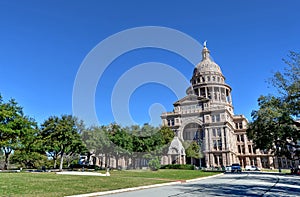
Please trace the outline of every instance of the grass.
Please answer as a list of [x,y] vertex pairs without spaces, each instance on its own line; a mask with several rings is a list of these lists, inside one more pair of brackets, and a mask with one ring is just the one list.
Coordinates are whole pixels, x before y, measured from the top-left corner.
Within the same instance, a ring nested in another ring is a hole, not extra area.
[[[267,172],[279,172],[279,170],[277,169],[263,169],[260,171]],[[291,170],[289,169],[281,169],[281,173],[291,173]]]
[[110,177],[88,176],[62,175],[58,175],[54,173],[28,173],[24,172],[18,173],[0,173],[0,196],[20,196],[25,197],[38,196],[43,197],[72,195],[95,192],[105,191],[138,186],[155,184],[168,182],[178,180],[184,180],[207,176],[214,175],[218,172],[205,172],[189,170],[160,170],[158,171],[112,171]]

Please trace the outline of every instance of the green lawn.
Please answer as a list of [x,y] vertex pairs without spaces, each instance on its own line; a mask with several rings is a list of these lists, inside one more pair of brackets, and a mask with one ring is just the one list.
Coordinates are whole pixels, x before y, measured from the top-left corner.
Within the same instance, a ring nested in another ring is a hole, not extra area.
[[[263,169],[260,171],[267,172],[279,172],[279,170],[277,169]],[[289,169],[281,169],[281,173],[291,173],[291,170]]]
[[160,170],[155,172],[149,171],[112,171],[110,177],[88,176],[62,175],[58,175],[54,173],[0,173],[0,196],[39,196],[43,197],[50,196],[60,196],[71,195],[95,192],[105,191],[138,186],[162,183],[177,180],[184,180],[217,174],[217,172],[206,172],[186,170]]

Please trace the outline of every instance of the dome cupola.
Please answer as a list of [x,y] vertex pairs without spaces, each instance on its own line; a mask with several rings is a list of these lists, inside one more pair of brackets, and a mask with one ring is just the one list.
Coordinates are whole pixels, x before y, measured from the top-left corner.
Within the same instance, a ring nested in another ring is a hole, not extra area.
[[206,40],[203,45],[204,46],[202,52],[202,60],[196,67],[198,73],[200,74],[208,72],[216,72],[222,74],[222,72],[220,68],[215,62],[211,60],[210,56],[210,52],[206,46]]

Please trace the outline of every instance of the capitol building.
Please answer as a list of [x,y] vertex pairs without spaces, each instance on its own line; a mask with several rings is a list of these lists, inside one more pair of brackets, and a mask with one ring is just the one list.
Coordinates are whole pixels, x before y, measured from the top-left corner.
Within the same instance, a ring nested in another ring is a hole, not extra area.
[[252,141],[248,140],[246,132],[248,122],[244,115],[235,115],[231,93],[232,89],[229,84],[226,84],[225,77],[222,72],[220,66],[213,61],[210,57],[210,53],[205,43],[202,52],[202,61],[195,67],[191,81],[191,86],[187,88],[185,97],[175,102],[173,111],[164,113],[161,116],[163,126],[167,126],[175,132],[175,136],[169,147],[167,155],[162,157],[162,164],[187,164],[185,149],[182,143],[196,141],[201,147],[202,159],[195,159],[191,158],[190,162],[199,166],[208,167],[216,167],[229,166],[235,163],[239,163],[243,168],[247,165],[253,165],[262,168],[268,168],[277,167],[274,155],[267,151],[255,150]]

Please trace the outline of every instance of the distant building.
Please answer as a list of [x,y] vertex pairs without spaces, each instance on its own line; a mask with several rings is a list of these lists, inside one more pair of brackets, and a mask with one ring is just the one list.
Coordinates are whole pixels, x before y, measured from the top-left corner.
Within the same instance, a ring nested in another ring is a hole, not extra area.
[[[253,143],[246,137],[247,119],[242,115],[235,115],[231,95],[232,88],[225,82],[225,78],[220,68],[210,57],[210,52],[205,45],[202,51],[202,61],[198,64],[194,70],[191,81],[191,87],[187,88],[185,97],[175,102],[173,111],[161,114],[162,124],[169,127],[174,131],[176,135],[169,149],[168,154],[162,158],[162,164],[182,163],[186,163],[185,152],[181,142],[188,141],[196,141],[201,145],[201,149],[203,153],[203,158],[201,159],[201,166],[212,167],[218,167],[231,165],[233,163],[239,163],[244,167],[247,165],[254,165],[260,168],[266,168],[275,167],[273,155],[269,152],[264,152],[253,149]],[[192,163],[200,164],[200,160],[196,160]]]

